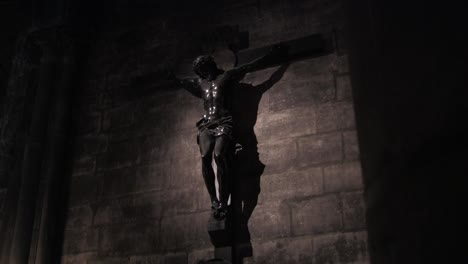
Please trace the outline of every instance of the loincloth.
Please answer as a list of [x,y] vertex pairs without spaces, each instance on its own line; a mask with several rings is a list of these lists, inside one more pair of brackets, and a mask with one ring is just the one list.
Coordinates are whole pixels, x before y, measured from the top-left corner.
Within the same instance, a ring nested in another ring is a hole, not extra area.
[[229,137],[230,138],[232,138],[233,122],[234,124],[232,116],[225,116],[227,117],[222,117],[217,119],[209,120],[205,118],[200,119],[196,124],[199,134],[207,129],[209,133],[216,137],[218,136],[225,135]]

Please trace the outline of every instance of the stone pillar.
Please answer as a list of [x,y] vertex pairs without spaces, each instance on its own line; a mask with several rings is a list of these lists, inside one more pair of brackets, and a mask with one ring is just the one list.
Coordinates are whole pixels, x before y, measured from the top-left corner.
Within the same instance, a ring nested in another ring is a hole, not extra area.
[[23,155],[26,136],[26,132],[32,107],[30,106],[30,102],[34,93],[34,86],[33,84],[36,79],[36,71],[39,63],[38,58],[38,49],[28,36],[20,36],[17,42],[17,47],[12,69],[8,85],[7,94],[2,106],[2,117],[0,117],[0,171],[3,175],[7,189],[4,206],[4,212],[8,212],[4,217],[1,227],[0,234],[0,263],[8,263],[14,227],[20,187],[20,180],[21,162]]
[[39,80],[34,102],[28,136],[25,146],[23,157],[23,161],[20,175],[21,179],[20,189],[16,213],[16,217],[8,263],[13,263],[18,264],[27,263],[28,259],[33,227],[38,187],[40,180],[40,174],[43,157],[47,127],[53,88],[57,58],[55,43],[56,43],[56,33],[54,29],[46,32],[34,33],[32,37],[42,49],[42,55],[40,65]]
[[73,84],[72,80],[76,69],[76,43],[68,33],[62,32],[60,38],[60,45],[63,49],[62,57],[60,62],[60,74],[54,94],[54,99],[52,112],[47,135],[48,140],[47,147],[48,145],[46,156],[45,154],[43,183],[44,189],[40,204],[41,209],[40,222],[35,264],[42,264],[53,263],[53,252],[57,250],[55,243],[57,232],[56,228],[58,215],[60,208],[58,202],[63,199],[60,197],[64,174],[67,155],[70,122],[71,118],[71,102],[73,91]]

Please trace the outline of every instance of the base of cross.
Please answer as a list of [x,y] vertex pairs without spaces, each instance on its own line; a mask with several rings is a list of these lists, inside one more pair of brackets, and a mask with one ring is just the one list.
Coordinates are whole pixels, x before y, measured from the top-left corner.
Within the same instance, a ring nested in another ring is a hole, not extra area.
[[[215,247],[214,258],[211,262],[205,262],[208,263],[232,263],[232,224],[230,221],[229,216],[221,220],[215,219],[212,214],[210,216],[207,227],[210,238],[212,243]],[[217,261],[219,262],[212,262]]]

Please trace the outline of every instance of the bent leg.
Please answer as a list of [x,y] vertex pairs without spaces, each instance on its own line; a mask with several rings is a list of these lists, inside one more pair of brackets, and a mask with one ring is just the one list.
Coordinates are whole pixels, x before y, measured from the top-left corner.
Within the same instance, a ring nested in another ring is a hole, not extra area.
[[212,156],[213,150],[215,143],[215,137],[206,130],[200,133],[198,137],[198,141],[202,160],[202,173],[205,184],[207,189],[210,196],[211,202],[218,201],[216,194],[215,179],[214,172],[212,166]]

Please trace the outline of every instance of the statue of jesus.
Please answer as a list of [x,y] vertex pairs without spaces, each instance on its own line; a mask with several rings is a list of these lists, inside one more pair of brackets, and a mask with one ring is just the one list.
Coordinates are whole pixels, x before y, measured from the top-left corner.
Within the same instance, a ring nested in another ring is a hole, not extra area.
[[[196,124],[198,131],[197,141],[200,150],[202,162],[202,173],[206,187],[210,196],[212,213],[214,218],[218,220],[226,218],[228,202],[230,194],[230,179],[229,156],[234,142],[233,135],[233,129],[235,125],[231,112],[232,100],[232,92],[248,72],[254,71],[266,66],[279,56],[283,56],[285,52],[285,47],[281,45],[277,45],[272,48],[268,54],[247,64],[226,71],[219,68],[212,57],[204,55],[196,58],[193,63],[193,69],[199,78],[181,80],[172,75],[172,78],[176,80],[178,84],[187,90],[193,95],[203,100],[204,110],[203,116]],[[215,184],[215,174],[212,165],[213,156],[217,167],[217,174],[219,197],[217,195]]]

